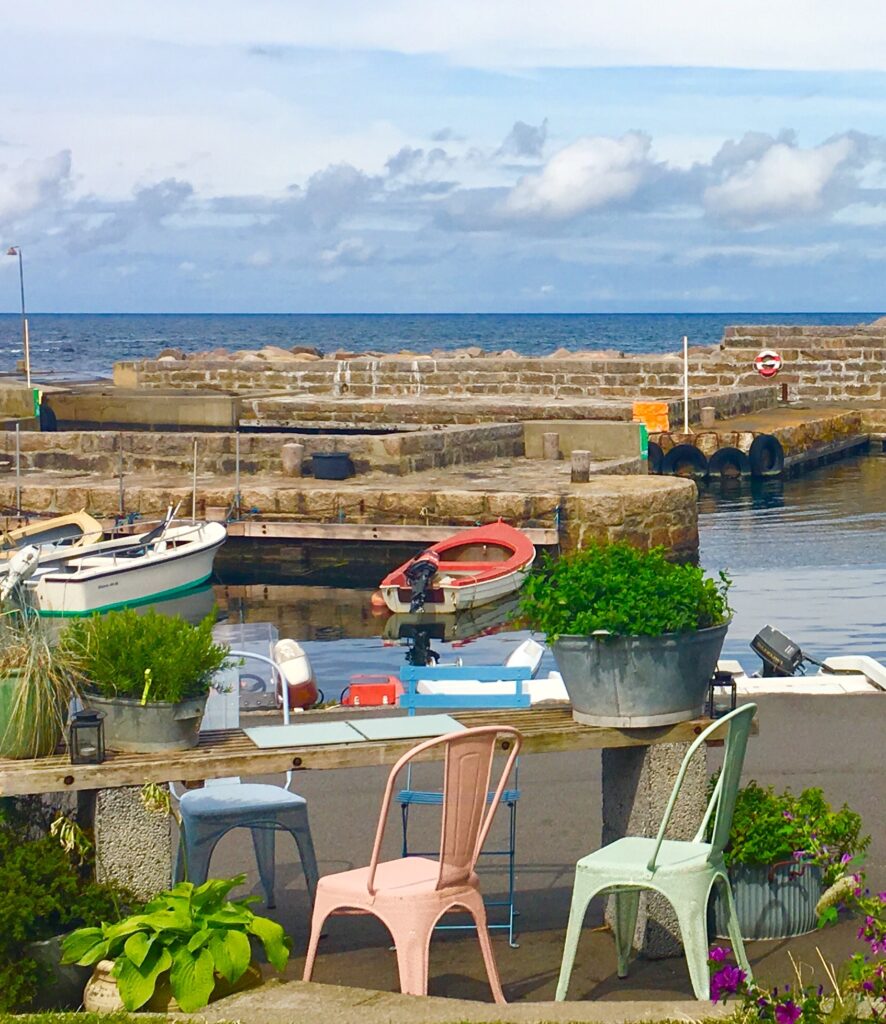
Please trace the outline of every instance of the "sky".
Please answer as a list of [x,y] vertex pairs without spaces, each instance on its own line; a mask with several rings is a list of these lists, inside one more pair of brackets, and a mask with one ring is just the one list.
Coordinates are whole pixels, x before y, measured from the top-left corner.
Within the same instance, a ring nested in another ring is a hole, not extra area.
[[[619,0],[435,0],[252,0],[30,1],[4,7],[0,91],[0,246],[21,246],[28,308],[48,312],[594,312],[878,310],[886,308],[886,12],[880,0]],[[19,309],[18,261],[0,254],[0,311]]]

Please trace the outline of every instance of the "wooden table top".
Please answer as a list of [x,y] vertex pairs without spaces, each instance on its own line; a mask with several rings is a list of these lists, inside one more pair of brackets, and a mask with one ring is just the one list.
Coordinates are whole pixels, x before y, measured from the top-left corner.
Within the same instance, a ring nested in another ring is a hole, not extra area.
[[[0,796],[19,795],[138,786],[148,782],[190,782],[236,775],[246,777],[296,770],[321,770],[393,764],[420,739],[365,741],[318,746],[258,748],[240,729],[202,733],[199,745],[191,750],[150,754],[109,753],[101,765],[71,765],[67,753],[34,760],[0,759]],[[711,721],[704,717],[660,728],[628,729],[585,726],[574,721],[568,705],[514,710],[451,711],[452,716],[467,727],[496,724],[515,726],[523,736],[523,753],[534,753],[632,747],[663,743],[692,742]]]

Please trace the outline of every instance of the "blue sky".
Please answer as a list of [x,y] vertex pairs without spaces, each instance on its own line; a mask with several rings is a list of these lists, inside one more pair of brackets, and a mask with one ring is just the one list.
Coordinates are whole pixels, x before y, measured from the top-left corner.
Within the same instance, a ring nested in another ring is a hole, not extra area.
[[[727,3],[571,0],[474,0],[305,3],[291,0],[155,0],[149,4],[34,0],[4,11],[4,73],[0,88],[0,244],[23,247],[29,308],[35,311],[374,311],[446,311],[881,310],[886,249],[886,24],[880,5],[866,0]],[[18,309],[16,260],[0,260],[0,309]]]

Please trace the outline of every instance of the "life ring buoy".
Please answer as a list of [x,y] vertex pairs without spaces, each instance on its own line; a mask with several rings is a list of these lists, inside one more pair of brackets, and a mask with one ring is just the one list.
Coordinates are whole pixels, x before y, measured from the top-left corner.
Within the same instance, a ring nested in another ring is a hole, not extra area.
[[774,435],[760,434],[752,442],[748,455],[751,473],[755,477],[765,477],[781,475],[784,468],[784,451],[782,445]]
[[660,474],[662,471],[661,467],[663,456],[663,452],[661,446],[656,442],[648,441],[648,472],[651,474]]
[[736,447],[724,446],[713,453],[708,462],[708,469],[710,477],[733,478],[751,475],[751,466],[749,456]]
[[685,443],[676,445],[664,455],[661,464],[661,473],[666,474],[697,478],[704,478],[708,471],[708,461],[703,452],[694,445]]

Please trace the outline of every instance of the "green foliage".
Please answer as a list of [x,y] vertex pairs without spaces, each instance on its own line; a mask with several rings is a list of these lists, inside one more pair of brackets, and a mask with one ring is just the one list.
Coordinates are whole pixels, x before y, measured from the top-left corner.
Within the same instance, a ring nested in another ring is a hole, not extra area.
[[248,906],[255,898],[231,901],[226,897],[246,876],[225,880],[210,880],[198,887],[186,881],[157,896],[141,912],[113,925],[80,929],[67,937],[63,945],[64,962],[91,965],[103,959],[112,959],[121,999],[128,1010],[136,1010],[150,999],[160,976],[168,972],[171,991],[183,1011],[192,1012],[208,1004],[218,974],[232,984],[244,974],[251,958],[250,936],[261,941],[269,961],[280,971],[285,967],[291,943],[279,923],[254,915]]
[[224,665],[230,648],[213,643],[212,628],[216,618],[213,610],[197,627],[178,617],[165,616],[153,610],[143,613],[127,609],[73,621],[61,638],[62,647],[76,663],[83,686],[106,697],[147,698],[152,701],[177,703],[183,700],[207,695],[214,672]]
[[842,873],[845,862],[863,852],[870,843],[870,836],[861,836],[861,817],[846,805],[834,812],[820,788],[808,788],[796,796],[788,789],[778,795],[772,786],[763,788],[753,780],[738,791],[729,842],[724,854],[727,864],[766,865],[782,861],[795,860],[819,864],[824,868],[825,883],[830,884]]
[[0,934],[0,1011],[25,1007],[42,983],[42,968],[24,953],[25,944],[52,937],[78,926],[117,918],[119,904],[127,898],[117,889],[91,881],[91,860],[76,868],[57,840],[44,832],[48,823],[26,806],[4,801],[0,814],[0,921],[4,922]]
[[[0,1013],[0,1024],[168,1024],[169,1018],[165,1015],[139,1014],[135,1016],[126,1011],[117,1011],[109,1013],[54,1011],[21,1014],[15,1016]],[[198,1024],[177,1016],[175,1024]]]
[[694,631],[728,622],[730,611],[726,595],[731,581],[721,571],[718,581],[705,577],[702,568],[667,561],[663,547],[644,552],[625,543],[594,545],[555,560],[546,555],[539,571],[528,578],[524,586],[521,614],[531,628],[544,631],[550,643],[561,635],[588,636],[599,630],[618,635],[656,635]]

